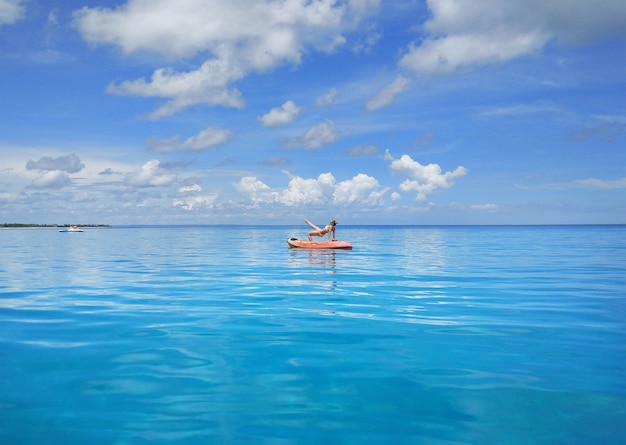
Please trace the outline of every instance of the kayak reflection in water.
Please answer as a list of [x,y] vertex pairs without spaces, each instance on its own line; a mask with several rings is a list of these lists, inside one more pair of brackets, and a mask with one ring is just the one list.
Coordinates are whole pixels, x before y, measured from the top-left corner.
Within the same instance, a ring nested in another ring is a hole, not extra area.
[[310,227],[314,229],[314,230],[308,233],[308,240],[312,242],[312,236],[317,236],[322,237],[326,234],[328,234],[328,239],[330,240],[332,234],[332,240],[336,240],[336,227],[337,221],[333,219],[330,221],[329,225],[326,225],[323,229],[310,222],[308,219],[304,218],[304,220]]

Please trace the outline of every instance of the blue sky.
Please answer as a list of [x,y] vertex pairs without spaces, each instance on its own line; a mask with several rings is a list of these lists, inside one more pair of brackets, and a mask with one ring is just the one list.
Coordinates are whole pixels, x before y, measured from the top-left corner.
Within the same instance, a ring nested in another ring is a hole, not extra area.
[[344,224],[535,224],[626,223],[626,11],[623,0],[524,0],[393,0],[232,0],[0,0],[0,222],[142,224],[299,224],[304,216],[321,224],[334,217]]

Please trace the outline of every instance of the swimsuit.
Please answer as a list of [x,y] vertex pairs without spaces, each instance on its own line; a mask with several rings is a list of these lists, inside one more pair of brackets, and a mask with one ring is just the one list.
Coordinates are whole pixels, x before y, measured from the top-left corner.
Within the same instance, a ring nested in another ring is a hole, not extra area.
[[322,236],[330,231],[330,229],[328,225],[326,225],[323,229],[318,232],[320,237],[321,236]]

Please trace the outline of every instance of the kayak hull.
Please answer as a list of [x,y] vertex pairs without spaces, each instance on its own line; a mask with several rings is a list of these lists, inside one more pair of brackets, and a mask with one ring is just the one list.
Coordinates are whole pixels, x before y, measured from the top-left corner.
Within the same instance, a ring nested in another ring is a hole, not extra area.
[[293,248],[312,249],[345,249],[352,250],[352,244],[347,241],[334,240],[330,241],[314,241],[302,240],[295,238],[288,238],[287,241],[288,245]]

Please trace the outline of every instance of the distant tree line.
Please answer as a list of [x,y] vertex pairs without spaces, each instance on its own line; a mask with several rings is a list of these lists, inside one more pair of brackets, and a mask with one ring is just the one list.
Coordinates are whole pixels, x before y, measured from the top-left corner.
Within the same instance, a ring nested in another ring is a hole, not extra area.
[[68,227],[72,225],[76,225],[80,227],[103,228],[110,228],[110,225],[102,224],[39,224],[17,223],[1,223],[0,227],[5,228],[45,228],[64,227]]

